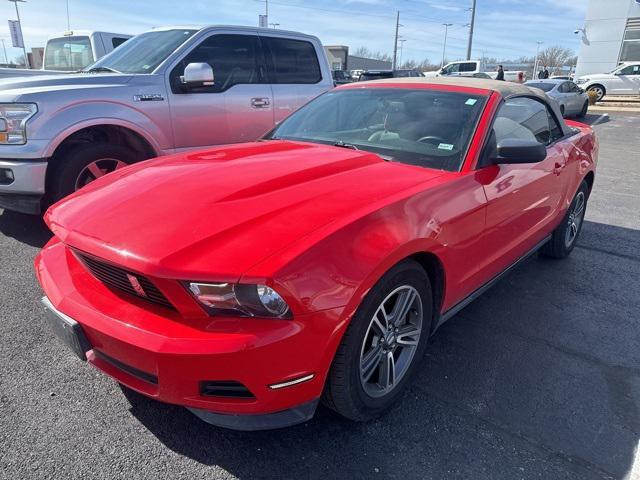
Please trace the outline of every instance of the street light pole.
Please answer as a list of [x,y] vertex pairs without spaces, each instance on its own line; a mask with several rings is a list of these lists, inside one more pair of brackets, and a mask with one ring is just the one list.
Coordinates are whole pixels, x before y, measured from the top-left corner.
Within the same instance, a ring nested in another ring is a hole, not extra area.
[[397,12],[395,31],[394,48],[393,58],[392,69],[396,71],[397,63],[397,57],[398,39],[399,25],[400,27],[399,18],[399,9]]
[[269,25],[270,25],[275,29],[281,24],[277,23],[269,23]]
[[7,65],[9,64],[6,50],[5,41],[4,39],[1,39],[4,54],[5,64]]
[[471,59],[472,46],[474,29],[475,20],[476,6],[476,0],[473,0],[471,10],[471,18],[469,35],[468,42],[467,54],[466,59],[469,60]]
[[532,77],[534,80],[536,77],[536,73],[538,69],[539,53],[539,51],[540,45],[544,43],[545,42],[539,41],[537,41],[536,58],[535,56],[534,67]]
[[443,50],[441,68],[444,68],[445,56],[447,39],[448,27],[454,25],[451,23],[443,23],[442,25],[446,26],[445,27],[445,33],[444,37]]
[[[20,25],[20,30],[22,30],[22,27],[19,14],[18,6],[18,2],[26,3],[26,0],[9,0],[9,1],[14,3],[15,7],[18,24]],[[26,48],[24,44],[24,37],[22,40],[23,45],[22,45],[25,61],[25,66],[28,70],[30,68],[30,64],[27,53]]]

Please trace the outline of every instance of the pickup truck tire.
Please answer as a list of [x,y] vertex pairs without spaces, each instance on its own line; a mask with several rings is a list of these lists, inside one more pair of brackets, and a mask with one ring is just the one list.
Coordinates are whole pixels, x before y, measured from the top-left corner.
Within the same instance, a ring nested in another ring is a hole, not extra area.
[[[368,293],[357,310],[344,335],[335,355],[325,386],[323,403],[346,418],[356,421],[366,421],[379,415],[389,408],[397,404],[404,388],[420,364],[427,345],[432,319],[432,291],[428,275],[418,263],[412,260],[406,260],[391,268]],[[385,375],[390,370],[394,373]]]
[[60,158],[54,158],[54,170],[49,180],[49,199],[51,203],[56,202],[99,177],[130,164],[135,163],[139,158],[134,151],[122,145],[103,143],[88,143],[78,145],[64,151],[60,154]]
[[559,259],[566,258],[574,248],[580,233],[584,220],[589,192],[589,188],[585,180],[582,182],[561,223],[554,231],[550,240],[541,248],[540,253],[544,256],[551,258]]

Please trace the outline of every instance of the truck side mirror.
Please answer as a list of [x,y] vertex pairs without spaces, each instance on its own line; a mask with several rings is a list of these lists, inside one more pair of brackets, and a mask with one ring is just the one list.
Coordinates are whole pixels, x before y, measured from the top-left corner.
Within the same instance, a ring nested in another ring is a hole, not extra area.
[[185,67],[184,74],[181,78],[181,82],[187,89],[214,86],[214,75],[211,66],[207,63],[197,62],[199,63],[190,63]]

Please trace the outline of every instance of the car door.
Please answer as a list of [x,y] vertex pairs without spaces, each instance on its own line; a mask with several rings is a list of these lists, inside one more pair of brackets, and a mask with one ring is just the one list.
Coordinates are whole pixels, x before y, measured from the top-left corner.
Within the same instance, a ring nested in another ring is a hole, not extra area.
[[[170,71],[168,80],[170,85],[169,102],[176,149],[182,149],[255,140],[274,125],[273,98],[271,88],[267,81],[262,47],[258,34],[234,33],[221,31],[208,36],[183,57]],[[214,72],[214,86],[185,89],[181,84],[180,78],[189,63],[208,63]]]
[[571,110],[572,116],[581,112],[583,107],[584,101],[582,94],[582,89],[575,84],[575,83],[571,81],[567,81],[570,102],[571,104]]
[[638,93],[640,77],[639,78],[640,70],[640,65],[629,65],[622,68],[615,73],[615,80],[607,83],[613,83],[613,89],[607,88],[607,93],[623,95],[634,95]]
[[512,138],[537,141],[546,145],[547,158],[539,163],[499,165],[486,165],[478,172],[483,181],[487,202],[486,231],[485,237],[487,252],[486,275],[490,278],[507,268],[549,234],[555,227],[567,186],[566,177],[563,173],[566,165],[569,146],[562,138],[562,132],[554,115],[546,103],[536,98],[528,97],[516,97],[505,100],[494,119],[493,129],[483,155],[485,165],[500,141]]
[[329,88],[323,80],[322,70],[318,60],[319,55],[313,43],[304,39],[286,38],[277,34],[267,35],[263,33],[260,38],[265,48],[266,64],[273,94],[274,108],[274,121],[278,122]]

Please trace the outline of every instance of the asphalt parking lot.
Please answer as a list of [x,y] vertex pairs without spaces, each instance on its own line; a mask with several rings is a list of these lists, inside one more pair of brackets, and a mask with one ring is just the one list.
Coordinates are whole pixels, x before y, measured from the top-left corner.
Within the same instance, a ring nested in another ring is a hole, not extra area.
[[402,478],[545,479],[640,478],[640,265],[640,116],[612,112],[609,117],[590,115],[601,140],[599,168],[580,242],[569,260],[553,261],[534,256],[444,326],[433,338],[421,371],[399,405],[381,419],[365,424],[352,424],[322,407],[309,423],[279,431],[250,433],[228,431],[204,424],[184,409],[136,397],[131,405],[115,382],[74,358],[49,332],[39,300],[41,294],[33,273],[32,259],[50,235],[39,219],[0,210],[0,477],[9,479],[44,478]]

